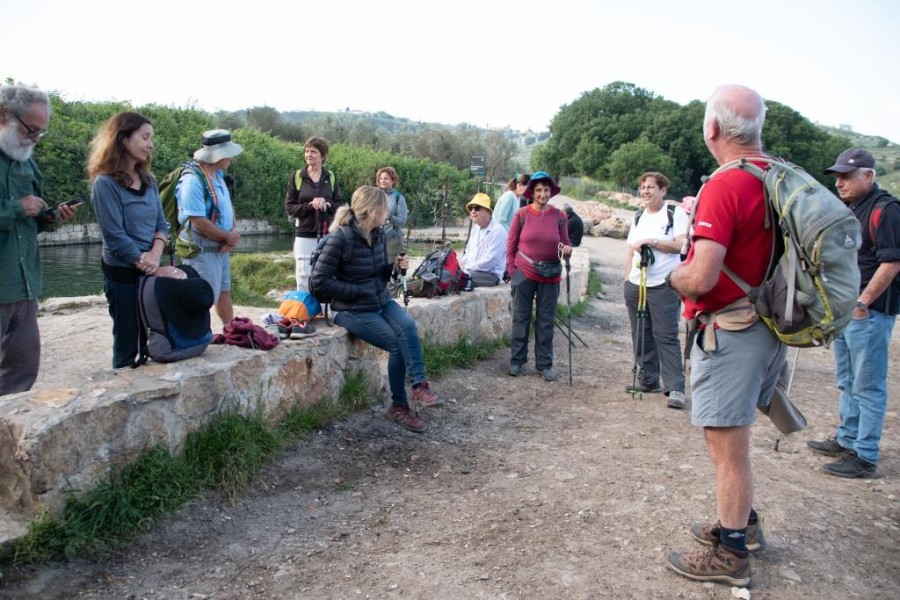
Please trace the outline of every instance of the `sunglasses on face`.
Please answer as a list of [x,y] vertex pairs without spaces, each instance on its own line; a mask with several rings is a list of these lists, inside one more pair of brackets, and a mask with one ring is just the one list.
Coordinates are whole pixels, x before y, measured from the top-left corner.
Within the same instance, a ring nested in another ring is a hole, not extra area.
[[482,207],[478,206],[471,206],[469,209],[470,212],[474,211],[475,212],[480,212],[482,209]]

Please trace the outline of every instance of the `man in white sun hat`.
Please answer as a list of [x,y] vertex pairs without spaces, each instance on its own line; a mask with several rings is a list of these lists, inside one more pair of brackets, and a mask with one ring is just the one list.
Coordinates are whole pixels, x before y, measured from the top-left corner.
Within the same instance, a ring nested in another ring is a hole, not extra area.
[[199,246],[199,251],[196,256],[184,259],[182,263],[190,265],[213,287],[217,315],[225,325],[235,317],[231,298],[230,251],[239,244],[240,234],[234,229],[235,221],[232,202],[224,174],[234,158],[242,152],[242,146],[233,142],[229,131],[221,129],[203,132],[202,147],[194,153],[194,160],[200,170],[185,169],[176,189],[178,205],[179,222],[184,226],[180,235],[189,237],[189,241]]

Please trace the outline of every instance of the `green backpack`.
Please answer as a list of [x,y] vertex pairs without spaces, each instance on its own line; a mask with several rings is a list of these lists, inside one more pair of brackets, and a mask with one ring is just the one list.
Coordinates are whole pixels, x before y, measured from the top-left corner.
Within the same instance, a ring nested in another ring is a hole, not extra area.
[[[186,219],[184,225],[180,222],[178,211],[178,202],[175,192],[177,185],[186,169],[190,169],[200,181],[207,199],[212,198],[207,217],[212,221],[216,221],[218,209],[214,196],[210,195],[206,178],[199,165],[194,161],[189,161],[180,165],[166,176],[159,185],[159,195],[165,217],[169,225],[169,236],[168,253],[170,257],[170,263],[174,266],[174,258],[176,254],[182,258],[195,258],[201,251],[200,246],[190,240],[190,219]],[[180,234],[184,228],[188,229],[187,239],[183,238]]]
[[[860,276],[857,261],[857,254],[861,244],[860,223],[850,209],[826,188],[797,165],[775,158],[753,158],[734,161],[721,166],[714,174],[731,169],[745,170],[763,182],[768,210],[766,226],[777,226],[769,267],[763,283],[753,288],[724,264],[723,270],[748,296],[761,318],[778,339],[787,345],[797,347],[826,346],[851,322],[853,309],[859,294]],[[753,163],[765,163],[764,169]],[[695,205],[692,218],[698,213]]]

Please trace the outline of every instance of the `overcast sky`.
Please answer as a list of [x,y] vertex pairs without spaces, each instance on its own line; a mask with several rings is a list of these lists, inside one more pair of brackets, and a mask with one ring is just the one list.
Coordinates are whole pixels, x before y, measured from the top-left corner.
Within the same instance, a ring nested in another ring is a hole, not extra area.
[[820,123],[835,126],[845,123],[860,133],[880,135],[900,144],[900,80],[895,71],[900,63],[900,2],[894,0],[835,1],[759,0],[754,2],[643,0],[621,2],[504,0],[407,1],[403,0],[328,0],[316,3],[296,0],[216,1],[156,0],[144,3],[121,0],[19,0],[4,7],[4,31],[0,38],[0,76],[58,91],[68,100],[126,100],[137,106],[147,103],[231,110],[267,104],[279,110],[364,110],[424,121],[545,130],[558,110],[585,92],[621,79],[681,104],[706,97],[720,83],[742,83]]

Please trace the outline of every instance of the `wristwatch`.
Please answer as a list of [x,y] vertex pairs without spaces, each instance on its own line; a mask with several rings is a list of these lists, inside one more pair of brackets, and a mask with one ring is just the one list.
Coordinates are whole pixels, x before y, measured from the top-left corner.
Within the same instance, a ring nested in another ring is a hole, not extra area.
[[858,299],[855,304],[855,309],[857,310],[864,311],[868,311],[869,309],[868,305],[861,300]]
[[667,287],[674,290],[674,289],[671,282],[671,278],[673,271],[670,271],[665,277],[665,283]]

